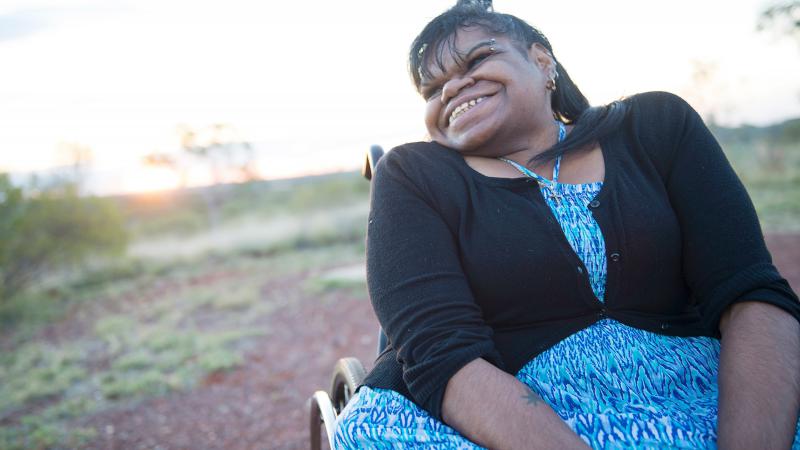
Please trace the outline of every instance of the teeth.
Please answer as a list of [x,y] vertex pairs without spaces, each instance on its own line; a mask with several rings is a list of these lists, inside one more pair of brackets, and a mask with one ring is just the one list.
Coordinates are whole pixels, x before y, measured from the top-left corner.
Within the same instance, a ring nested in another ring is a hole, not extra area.
[[476,105],[485,99],[485,97],[479,97],[479,98],[468,101],[470,102],[465,102],[455,108],[450,117],[449,122],[451,123],[457,118],[472,107]]

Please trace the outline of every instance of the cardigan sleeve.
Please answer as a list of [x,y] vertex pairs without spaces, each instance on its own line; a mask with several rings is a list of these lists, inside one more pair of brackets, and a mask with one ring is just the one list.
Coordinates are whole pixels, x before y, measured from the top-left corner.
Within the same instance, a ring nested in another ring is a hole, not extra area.
[[[387,153],[379,162],[373,181],[367,240],[367,282],[373,307],[403,370],[403,379],[414,401],[434,417],[441,419],[441,405],[446,385],[454,373],[472,360],[481,357],[501,368],[502,360],[493,343],[491,328],[484,323],[481,310],[474,300],[467,280],[460,263],[457,242],[426,191],[436,186],[434,180],[420,180],[420,170],[402,147]],[[428,166],[423,173],[433,173]]]
[[683,100],[671,94],[650,94],[655,115],[650,120],[669,124],[664,131],[672,136],[661,136],[664,142],[672,142],[671,159],[666,162],[666,185],[671,203],[680,223],[682,238],[682,259],[684,278],[700,311],[705,325],[713,335],[719,336],[719,320],[725,309],[734,303],[744,301],[760,301],[779,306],[800,321],[800,304],[796,295],[774,267],[767,249],[754,207],[744,187],[726,158],[720,146],[695,110]]

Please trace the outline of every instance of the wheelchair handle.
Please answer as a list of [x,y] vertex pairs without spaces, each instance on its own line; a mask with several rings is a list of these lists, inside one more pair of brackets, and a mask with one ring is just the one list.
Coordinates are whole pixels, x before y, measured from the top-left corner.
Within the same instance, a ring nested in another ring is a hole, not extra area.
[[373,174],[378,161],[385,153],[381,146],[377,145],[372,145],[367,153],[365,162],[362,168],[362,174],[367,180],[371,180]]

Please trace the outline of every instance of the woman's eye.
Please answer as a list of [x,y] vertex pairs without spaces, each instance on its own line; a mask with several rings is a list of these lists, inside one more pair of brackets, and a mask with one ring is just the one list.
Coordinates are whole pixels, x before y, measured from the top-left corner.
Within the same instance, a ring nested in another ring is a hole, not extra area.
[[487,58],[490,56],[490,52],[485,54],[479,55],[471,59],[468,64],[468,69],[472,69],[482,62]]

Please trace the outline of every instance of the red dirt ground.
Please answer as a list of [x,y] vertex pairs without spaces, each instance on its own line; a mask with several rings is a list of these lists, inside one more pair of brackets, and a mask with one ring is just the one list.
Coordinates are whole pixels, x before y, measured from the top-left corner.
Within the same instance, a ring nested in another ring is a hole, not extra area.
[[[257,351],[250,352],[243,366],[233,371],[209,376],[200,387],[190,391],[153,399],[131,406],[100,414],[80,423],[95,427],[99,435],[87,448],[101,449],[308,449],[308,398],[315,389],[328,389],[330,372],[336,360],[344,356],[356,356],[370,368],[376,351],[377,323],[367,300],[350,295],[343,290],[320,297],[308,297],[269,316],[266,326],[273,331],[262,339]],[[800,287],[800,234],[769,235],[767,241],[777,266],[796,290]]]

